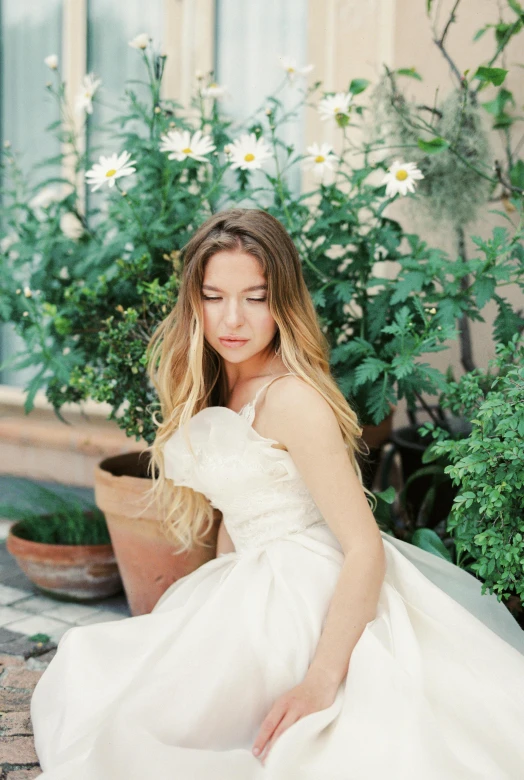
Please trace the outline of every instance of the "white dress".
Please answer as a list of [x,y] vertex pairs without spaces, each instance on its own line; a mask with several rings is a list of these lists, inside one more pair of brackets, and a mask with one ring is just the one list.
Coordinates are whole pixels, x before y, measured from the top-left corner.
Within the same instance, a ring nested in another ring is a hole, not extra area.
[[344,558],[339,544],[320,514],[289,453],[252,429],[256,399],[239,413],[222,406],[202,409],[189,423],[194,460],[179,429],[165,446],[166,475],[205,494],[221,512],[237,551],[220,555],[170,586],[149,615],[70,629],[61,639],[57,653],[37,685],[31,703],[36,748],[46,780],[523,780],[524,768],[524,634],[506,608],[492,596],[481,596],[479,581],[452,564],[382,533],[388,565],[375,619],[367,624],[352,654],[348,673],[331,706],[295,722],[274,744],[264,765],[251,752],[260,726],[276,698],[303,680],[314,654]]

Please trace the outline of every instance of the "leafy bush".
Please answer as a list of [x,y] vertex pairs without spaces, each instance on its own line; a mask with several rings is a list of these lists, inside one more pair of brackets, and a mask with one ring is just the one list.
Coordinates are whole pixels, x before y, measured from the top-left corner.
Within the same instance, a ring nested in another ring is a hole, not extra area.
[[436,439],[431,448],[435,456],[445,455],[451,464],[445,469],[459,489],[448,523],[448,529],[455,539],[459,565],[465,557],[467,567],[484,581],[483,589],[497,594],[499,598],[517,595],[524,600],[524,461],[522,455],[524,451],[524,346],[516,334],[508,345],[497,345],[497,359],[492,363],[497,372],[494,377],[479,371],[468,373],[451,386],[443,401],[443,406],[471,418],[472,430],[468,438],[455,440],[449,439],[443,430],[432,429]]

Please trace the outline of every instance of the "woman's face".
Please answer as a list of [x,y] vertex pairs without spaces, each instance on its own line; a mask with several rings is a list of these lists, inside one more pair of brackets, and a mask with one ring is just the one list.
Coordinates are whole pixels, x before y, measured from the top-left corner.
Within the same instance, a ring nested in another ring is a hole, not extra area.
[[[256,356],[265,357],[263,352],[271,343],[277,331],[277,325],[269,310],[267,299],[267,285],[258,260],[243,251],[220,251],[209,259],[206,265],[202,289],[204,321],[204,335],[207,342],[229,363],[240,364]],[[234,337],[242,341],[226,341],[227,337]]]

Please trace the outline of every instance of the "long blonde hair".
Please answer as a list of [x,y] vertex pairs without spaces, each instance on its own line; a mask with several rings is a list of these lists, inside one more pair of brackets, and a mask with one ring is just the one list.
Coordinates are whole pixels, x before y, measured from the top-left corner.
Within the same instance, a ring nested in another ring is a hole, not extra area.
[[329,344],[320,327],[312,300],[303,277],[300,259],[294,243],[280,222],[265,211],[237,208],[216,214],[200,226],[184,249],[184,266],[176,305],[155,331],[148,346],[148,375],[158,394],[162,421],[152,417],[158,429],[154,442],[148,449],[151,454],[149,469],[153,484],[148,494],[159,505],[164,531],[184,550],[189,550],[206,538],[214,523],[213,508],[204,495],[184,486],[175,486],[164,474],[163,446],[176,430],[206,406],[227,405],[229,393],[226,375],[221,357],[204,339],[202,296],[202,287],[206,263],[216,252],[242,250],[259,261],[268,286],[268,307],[278,327],[273,346],[280,351],[282,360],[287,368],[321,393],[335,413],[352,463],[362,482],[356,455],[361,449],[361,429],[356,415],[339,389],[329,370]]

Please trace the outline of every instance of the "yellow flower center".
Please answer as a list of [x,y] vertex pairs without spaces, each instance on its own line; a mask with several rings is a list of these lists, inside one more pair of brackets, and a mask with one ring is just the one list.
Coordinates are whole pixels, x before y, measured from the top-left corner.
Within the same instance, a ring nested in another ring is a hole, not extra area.
[[106,177],[111,177],[115,175],[117,171],[116,169],[109,169],[106,173]]
[[334,108],[334,113],[337,114],[341,113],[341,110],[339,106],[338,106]]
[[250,162],[254,160],[255,159],[255,155],[251,153],[249,153],[245,155],[244,159],[246,162]]
[[210,83],[209,86],[210,89],[214,89],[218,87],[218,84],[213,82],[214,83]]
[[404,169],[399,169],[395,175],[395,176],[397,180],[402,181],[406,180],[408,178],[408,174],[406,170]]
[[192,153],[192,149],[189,147],[182,149],[182,152],[187,155],[188,155]]
[[295,68],[293,66],[289,66],[287,69],[288,73],[292,74],[293,73],[295,72]]
[[314,162],[320,164],[325,162],[325,158],[323,155],[320,155],[316,156]]

